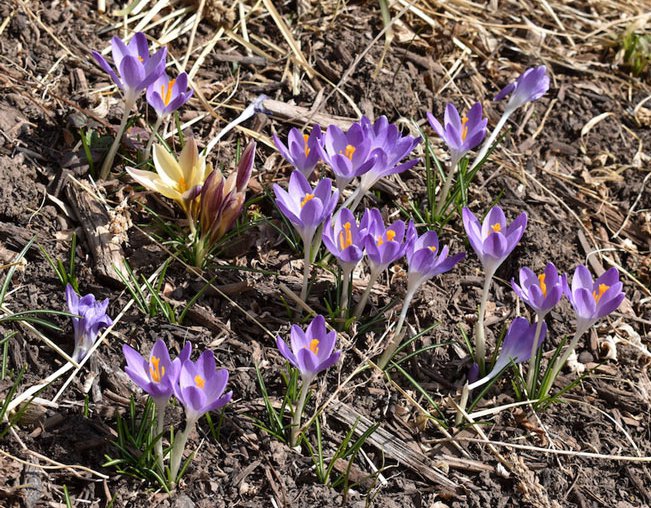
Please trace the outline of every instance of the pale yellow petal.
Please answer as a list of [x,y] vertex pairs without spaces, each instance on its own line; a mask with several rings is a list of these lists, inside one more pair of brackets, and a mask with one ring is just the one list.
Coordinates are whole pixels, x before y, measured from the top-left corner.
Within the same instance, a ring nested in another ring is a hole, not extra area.
[[224,194],[230,193],[235,187],[237,176],[236,172],[233,171],[228,177],[225,182],[224,187]]
[[155,144],[153,150],[153,159],[156,170],[165,184],[171,187],[178,186],[179,183],[184,176],[182,171],[178,163],[172,154],[171,154],[161,145]]
[[182,203],[182,197],[175,187],[170,187],[163,181],[159,175],[150,171],[146,171],[133,168],[127,167],[127,171],[134,180],[146,188],[159,193],[166,197]]
[[199,159],[198,148],[195,140],[192,137],[187,140],[179,156],[179,165],[188,188],[190,188],[198,183],[195,182],[196,167]]

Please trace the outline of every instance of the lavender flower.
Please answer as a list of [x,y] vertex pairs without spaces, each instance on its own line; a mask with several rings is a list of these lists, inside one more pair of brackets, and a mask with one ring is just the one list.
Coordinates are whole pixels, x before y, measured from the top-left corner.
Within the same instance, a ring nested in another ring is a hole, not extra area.
[[427,113],[428,120],[431,126],[448,147],[451,154],[451,160],[450,165],[453,167],[471,150],[480,144],[486,134],[487,119],[482,117],[482,106],[478,101],[471,108],[466,115],[461,118],[457,110],[453,104],[447,104],[444,117],[444,123],[442,126],[431,113]]
[[326,178],[320,180],[314,189],[311,186],[303,174],[299,171],[292,171],[287,192],[275,183],[273,189],[276,196],[276,204],[283,214],[295,227],[305,244],[311,243],[316,230],[332,213],[337,203],[339,194],[337,190],[332,191],[332,183],[330,179]]
[[75,347],[72,356],[73,361],[80,362],[85,357],[95,342],[99,333],[100,329],[111,326],[114,322],[106,313],[109,303],[109,299],[98,302],[93,294],[88,294],[80,298],[71,285],[67,284],[65,292],[68,307],[70,313],[77,316],[72,318],[73,323]]
[[372,141],[359,123],[354,123],[345,134],[339,127],[332,125],[328,127],[323,138],[323,145],[316,145],[321,157],[331,168],[335,174],[337,187],[341,191],[355,178],[361,176],[372,168],[381,150],[373,149]]
[[619,281],[619,271],[613,266],[594,281],[588,269],[583,265],[579,265],[574,272],[571,288],[565,281],[565,292],[575,311],[577,323],[577,334],[582,334],[586,331],[598,320],[608,315],[617,309],[626,296],[622,291],[623,284]]
[[292,325],[290,332],[291,349],[283,339],[278,336],[276,342],[279,352],[301,373],[302,383],[299,398],[294,409],[289,441],[291,446],[296,446],[300,428],[301,418],[310,384],[317,374],[336,364],[340,357],[341,351],[334,351],[336,336],[336,331],[328,332],[325,325],[325,320],[323,316],[317,315],[304,332],[298,325]]
[[367,234],[361,230],[354,216],[350,210],[346,208],[342,208],[334,221],[330,218],[326,221],[323,231],[323,241],[326,247],[332,255],[334,255],[345,270],[352,270],[359,262],[363,258],[364,246]]
[[414,239],[416,232],[412,221],[407,225],[401,220],[396,221],[389,226],[385,226],[381,213],[378,209],[374,208],[366,210],[362,219],[360,226],[367,235],[365,243],[367,255],[372,272],[376,271],[380,272],[384,270],[392,263],[404,256],[408,243]]
[[[512,362],[518,364],[529,360],[532,354],[532,345],[534,342],[537,330],[537,325],[529,323],[525,318],[517,317],[512,322],[506,334],[500,354],[490,373],[486,376],[474,382],[467,387],[473,389],[482,385],[489,381],[496,376],[506,367]],[[542,323],[540,334],[538,341],[539,345],[544,341],[547,330],[546,324]]]
[[187,74],[183,72],[178,75],[176,79],[171,79],[164,71],[155,81],[148,86],[146,93],[146,99],[149,104],[156,112],[160,120],[164,118],[184,105],[193,96],[193,91],[188,88],[188,81]]
[[127,101],[133,100],[164,72],[167,51],[166,47],[159,49],[154,55],[150,56],[146,37],[142,32],[137,32],[128,44],[114,36],[111,42],[113,60],[119,76],[100,53],[93,51],[92,55],[103,70],[107,72],[114,82],[123,92]]
[[494,206],[489,212],[481,225],[473,213],[467,207],[462,210],[464,227],[471,245],[481,261],[487,276],[491,277],[502,263],[519,243],[527,224],[527,214],[523,212],[509,225],[507,225],[505,215],[500,207]]
[[224,393],[228,382],[229,374],[227,369],[217,369],[215,359],[212,351],[204,351],[196,362],[185,360],[181,365],[177,383],[173,386],[176,397],[184,407],[187,420],[195,422],[206,413],[220,408],[227,404],[232,398],[232,391]]
[[536,100],[546,93],[550,85],[550,81],[547,72],[546,66],[542,65],[541,66],[529,68],[522,74],[516,80],[505,87],[495,96],[495,101],[500,101],[508,95],[511,95],[507,104],[506,110],[513,111],[525,104]]
[[273,134],[274,143],[282,157],[291,164],[307,178],[309,178],[320,160],[320,152],[319,148],[322,144],[322,135],[320,127],[315,124],[310,134],[302,134],[299,129],[293,128],[289,131],[287,146],[285,146],[276,134]]
[[297,325],[292,325],[290,332],[290,339],[291,349],[279,335],[276,339],[276,343],[280,352],[300,373],[304,383],[309,384],[317,374],[336,364],[342,351],[334,351],[336,336],[336,331],[328,332],[325,323],[325,318],[321,315],[317,315],[304,331]]
[[403,303],[402,310],[391,341],[387,345],[383,355],[378,363],[378,367],[384,369],[394,354],[401,342],[401,332],[409,306],[417,290],[422,284],[436,275],[444,273],[452,269],[459,261],[465,257],[465,253],[459,253],[448,257],[449,247],[445,246],[439,250],[439,243],[437,235],[434,231],[429,231],[419,237],[414,237],[406,243],[406,255],[409,268],[407,290]]
[[521,269],[519,273],[520,286],[512,278],[511,285],[514,291],[526,304],[530,306],[539,317],[541,319],[558,303],[563,294],[564,289],[567,284],[566,275],[559,275],[557,270],[553,263],[547,263],[544,272],[537,276],[532,270],[526,267]]
[[192,347],[190,343],[186,343],[178,357],[173,362],[163,339],[157,339],[150,353],[149,360],[145,360],[141,354],[125,343],[122,348],[127,364],[125,371],[132,381],[147,393],[155,400],[167,402],[174,392],[174,387],[178,380],[181,364],[189,359]]

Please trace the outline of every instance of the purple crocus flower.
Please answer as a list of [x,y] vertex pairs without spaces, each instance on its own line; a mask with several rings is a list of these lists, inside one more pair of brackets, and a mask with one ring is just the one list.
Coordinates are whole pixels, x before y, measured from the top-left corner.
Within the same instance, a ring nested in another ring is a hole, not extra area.
[[385,116],[381,116],[372,125],[368,118],[364,116],[360,121],[363,130],[371,145],[371,151],[377,154],[376,162],[369,171],[362,175],[360,184],[364,192],[368,190],[383,177],[404,172],[418,163],[420,159],[412,159],[400,164],[401,160],[408,156],[421,141],[421,137],[414,137],[410,135],[402,136],[396,124],[390,124]]
[[177,383],[182,363],[189,360],[192,348],[191,344],[187,341],[178,357],[173,362],[163,339],[157,339],[150,353],[149,360],[145,360],[141,354],[125,343],[122,348],[127,364],[125,371],[132,381],[147,393],[156,401],[167,401],[173,393],[175,384]]
[[522,268],[519,273],[520,285],[517,284],[513,278],[511,281],[511,285],[515,293],[528,305],[533,309],[541,320],[559,301],[567,284],[566,275],[560,275],[553,263],[547,263],[544,272],[537,276],[532,270],[526,267]]
[[351,211],[347,208],[342,208],[333,222],[329,217],[324,226],[322,239],[329,252],[336,257],[345,270],[351,271],[359,262],[363,258],[365,240],[367,235],[360,227]]
[[359,227],[368,235],[365,241],[365,246],[372,272],[381,272],[404,255],[408,245],[416,237],[416,232],[412,221],[407,225],[401,220],[396,221],[389,226],[385,226],[381,213],[378,209],[375,208],[366,210]]
[[273,134],[274,143],[282,157],[291,164],[307,178],[311,176],[316,166],[320,160],[320,152],[319,148],[322,144],[322,135],[320,127],[315,124],[310,134],[303,134],[298,128],[292,128],[289,133],[288,137],[287,146],[285,146],[277,135]]
[[546,66],[542,65],[541,66],[529,68],[518,77],[516,81],[511,83],[502,89],[495,97],[494,101],[500,101],[508,95],[511,95],[507,104],[506,110],[513,111],[525,104],[536,100],[546,93],[550,85],[550,80],[547,71]]
[[332,183],[330,179],[326,178],[320,180],[314,189],[310,185],[305,176],[299,171],[292,171],[287,192],[275,183],[273,189],[276,196],[276,204],[283,214],[294,226],[302,238],[305,246],[311,244],[316,229],[324,222],[327,217],[331,216],[338,201],[339,193],[336,189],[332,191]]
[[451,165],[455,166],[465,155],[468,152],[480,144],[486,134],[487,119],[482,117],[482,106],[478,101],[471,108],[466,115],[461,118],[455,106],[451,103],[447,104],[444,117],[444,123],[442,126],[439,122],[431,113],[427,113],[428,120],[431,126],[448,147],[451,154]]
[[[488,375],[474,382],[467,387],[473,389],[486,383],[496,376],[506,367],[512,362],[518,364],[527,361],[531,356],[533,344],[535,339],[536,323],[529,323],[524,317],[517,317],[512,322],[505,336],[500,354],[491,371]],[[543,322],[541,326],[540,336],[538,342],[539,348],[545,338],[547,330],[546,324]]]
[[332,169],[336,177],[336,184],[340,191],[354,179],[369,171],[374,165],[381,150],[372,148],[372,140],[368,137],[360,123],[355,123],[344,133],[339,127],[332,125],[328,127],[323,138],[323,145],[317,145],[321,157]]
[[98,302],[93,294],[88,294],[80,298],[71,285],[67,284],[65,292],[68,307],[70,313],[77,316],[72,318],[73,323],[75,347],[72,356],[73,361],[80,362],[85,357],[95,342],[99,333],[100,329],[111,326],[114,322],[106,313],[109,303],[109,299]]
[[290,332],[290,339],[291,349],[279,335],[276,339],[276,343],[280,352],[293,366],[299,370],[304,383],[309,385],[312,379],[319,373],[333,366],[339,359],[341,351],[334,351],[336,336],[336,331],[328,332],[325,323],[325,318],[321,315],[317,315],[304,331],[297,325],[292,325]]
[[462,212],[464,227],[471,245],[481,261],[487,275],[490,279],[497,269],[513,250],[519,242],[524,232],[527,222],[527,216],[524,211],[508,226],[504,213],[499,206],[495,206],[488,213],[482,225],[468,208],[463,208]]
[[575,310],[577,323],[577,336],[582,334],[586,331],[598,320],[608,315],[617,309],[626,296],[622,291],[623,286],[619,279],[619,271],[614,267],[609,269],[594,281],[587,267],[579,265],[574,272],[571,287],[565,282],[565,293]]
[[102,69],[107,72],[114,82],[123,92],[127,101],[134,101],[138,95],[157,79],[164,71],[167,51],[166,47],[160,48],[154,55],[150,56],[146,36],[139,31],[133,37],[127,46],[119,37],[113,37],[111,41],[113,61],[118,73],[116,73],[103,56],[95,50],[91,53]]
[[178,383],[174,385],[174,393],[185,409],[186,419],[191,422],[195,422],[206,413],[220,408],[227,404],[232,398],[232,391],[224,393],[229,377],[228,369],[216,369],[215,359],[212,351],[204,351],[196,362],[187,360],[182,363],[178,379]]
[[188,88],[188,80],[187,75],[184,71],[178,75],[176,79],[171,79],[164,71],[153,83],[148,86],[146,94],[146,99],[149,104],[156,112],[159,118],[164,118],[184,105],[193,96],[193,91]]
[[449,247],[445,246],[439,250],[439,242],[436,232],[432,231],[428,231],[407,246],[406,253],[408,268],[408,288],[415,288],[436,275],[444,273],[450,270],[460,261],[465,257],[465,253],[459,253],[448,257]]

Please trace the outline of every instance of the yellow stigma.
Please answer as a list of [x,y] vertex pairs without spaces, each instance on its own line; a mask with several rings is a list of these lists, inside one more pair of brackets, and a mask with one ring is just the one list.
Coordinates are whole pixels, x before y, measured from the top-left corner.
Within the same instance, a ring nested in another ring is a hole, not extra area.
[[308,146],[308,143],[309,135],[305,134],[303,135],[304,141],[304,150],[306,158],[308,155],[309,157],[310,149]]
[[340,250],[343,250],[352,245],[353,241],[352,238],[351,226],[350,222],[346,222],[343,226],[344,231],[339,232],[339,236]]
[[195,375],[194,380],[195,383],[197,387],[203,389],[205,385],[205,381],[204,378],[199,375]]
[[350,144],[346,146],[345,151],[340,151],[340,153],[342,153],[351,161],[356,150],[354,146]]
[[315,355],[318,354],[319,348],[319,340],[317,339],[312,339],[309,346],[309,350],[312,351]]
[[437,248],[436,246],[430,246],[428,247],[432,252],[436,252]]
[[137,57],[140,62],[143,63],[144,61],[144,59],[140,56]]
[[491,225],[491,227],[492,231],[497,233],[501,231],[501,225],[498,223]]
[[171,100],[172,91],[176,80],[174,79],[173,79],[168,82],[166,89],[165,85],[161,85],[161,97],[165,106],[168,106]]
[[468,128],[467,124],[468,120],[468,117],[464,115],[461,122],[462,128],[461,137],[462,141],[465,141],[468,133]]
[[603,295],[603,294],[611,287],[605,284],[600,284],[597,291],[593,291],[593,297],[596,303],[599,303],[600,300]]
[[543,272],[543,274],[538,275],[539,285],[544,298],[545,297],[547,296],[547,287],[545,281],[546,276]]
[[307,193],[304,198],[301,202],[301,208],[305,206],[307,202],[308,202],[314,198],[315,197],[314,194]]
[[150,360],[150,366],[149,370],[151,379],[158,384],[165,375],[165,367],[160,368],[160,358],[152,356]]

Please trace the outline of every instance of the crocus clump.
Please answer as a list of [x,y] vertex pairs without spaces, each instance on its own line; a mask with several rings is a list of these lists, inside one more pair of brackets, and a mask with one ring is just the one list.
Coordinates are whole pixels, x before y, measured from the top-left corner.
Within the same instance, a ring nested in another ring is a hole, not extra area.
[[406,255],[408,266],[408,278],[407,291],[404,299],[401,313],[392,338],[386,347],[383,355],[378,363],[379,368],[384,368],[388,363],[401,343],[401,332],[409,306],[416,292],[421,285],[435,276],[449,271],[460,261],[465,257],[465,253],[458,253],[449,257],[449,246],[440,247],[437,234],[433,231],[429,231],[419,237],[415,237],[406,244]]
[[336,332],[327,330],[324,317],[318,314],[304,331],[297,325],[292,325],[290,332],[290,339],[291,349],[279,335],[275,341],[279,351],[301,375],[302,383],[300,395],[294,410],[290,438],[290,446],[296,446],[300,428],[301,418],[310,384],[319,373],[335,365],[340,357],[342,351],[334,351],[336,339]]
[[[546,324],[543,323],[539,331],[535,323],[530,323],[525,318],[517,317],[512,322],[507,332],[503,342],[501,352],[492,369],[486,376],[470,384],[467,389],[473,389],[486,383],[495,377],[506,367],[511,363],[519,364],[525,362],[530,359],[544,341],[547,330]],[[536,341],[539,343],[534,347]]]
[[377,208],[365,210],[360,227],[366,235],[365,247],[370,273],[366,290],[356,308],[355,316],[359,317],[365,308],[370,292],[378,277],[388,266],[404,256],[408,245],[414,239],[416,232],[412,221],[407,224],[400,219],[386,227],[381,213]]
[[212,165],[206,163],[206,157],[200,156],[196,141],[192,138],[188,138],[178,158],[174,157],[164,146],[158,144],[154,145],[153,157],[156,173],[148,171],[127,167],[127,171],[131,177],[146,188],[159,193],[168,198],[176,201],[186,214],[190,224],[190,230],[194,230],[199,208],[199,202],[196,198],[209,174],[213,171]]
[[319,148],[322,144],[322,134],[319,126],[315,125],[310,134],[304,134],[298,129],[292,128],[289,133],[286,146],[275,133],[273,136],[274,143],[282,157],[307,178],[309,179],[320,160],[320,152]]
[[537,275],[530,269],[526,267],[519,271],[520,286],[512,279],[511,284],[514,291],[536,314],[537,321],[536,332],[532,343],[528,373],[527,384],[528,394],[533,394],[536,388],[535,376],[536,352],[540,344],[540,338],[545,317],[560,300],[567,282],[566,274],[560,275],[553,263],[548,263],[541,274]]
[[114,141],[105,158],[100,171],[100,178],[104,179],[108,177],[122,137],[126,128],[129,116],[136,103],[137,98],[145,89],[156,81],[165,70],[167,50],[165,47],[161,48],[154,54],[150,56],[148,45],[144,33],[138,32],[133,37],[131,41],[127,44],[116,36],[111,41],[113,59],[117,74],[102,55],[96,51],[92,52],[93,56],[102,69],[107,72],[114,82],[122,92],[124,97],[124,110],[123,117]]
[[485,359],[485,338],[484,321],[485,311],[490,285],[496,270],[514,249],[519,242],[525,230],[528,217],[524,211],[509,225],[506,221],[504,213],[500,207],[495,206],[488,213],[482,224],[468,208],[463,208],[462,214],[464,227],[470,244],[482,263],[485,273],[485,280],[479,312],[475,337],[476,341],[475,347],[476,361],[479,365],[482,372]]
[[203,266],[206,256],[213,250],[217,243],[233,226],[241,213],[245,199],[246,190],[250,179],[254,161],[256,143],[251,141],[242,154],[236,170],[225,179],[220,169],[215,169],[210,173],[202,187],[199,197],[199,234],[195,246],[195,265],[199,267]]
[[319,226],[323,224],[326,219],[331,216],[337,203],[339,195],[338,190],[332,188],[332,181],[327,178],[321,179],[313,189],[301,171],[293,171],[290,178],[287,192],[275,183],[273,189],[276,197],[275,204],[286,218],[291,222],[303,241],[304,253],[304,277],[301,298],[306,300],[310,272],[311,256],[312,249],[317,250],[319,245],[313,245],[315,234]]
[[165,408],[172,395],[184,406],[186,423],[184,430],[176,433],[170,454],[169,477],[172,485],[176,482],[188,437],[199,419],[207,412],[222,408],[232,399],[232,392],[225,392],[229,377],[227,369],[217,369],[212,351],[204,351],[195,363],[190,358],[192,346],[187,342],[178,357],[172,360],[164,342],[160,339],[154,344],[148,360],[128,345],[123,345],[123,352],[127,361],[125,371],[134,382],[153,398],[157,410],[156,455],[162,472],[163,466],[162,436],[164,427]]
[[150,396],[154,402],[156,409],[156,435],[160,437],[156,440],[155,451],[159,467],[162,472],[164,462],[162,442],[162,435],[164,428],[165,409],[170,398],[174,393],[174,388],[177,383],[182,363],[190,359],[192,348],[191,343],[186,343],[178,357],[172,361],[167,347],[162,339],[158,339],[153,346],[148,360],[144,359],[142,355],[130,346],[124,343],[122,350],[127,363],[125,371],[132,381]]
[[446,106],[443,126],[429,111],[427,115],[428,121],[433,129],[446,144],[450,152],[450,159],[445,180],[437,201],[436,213],[439,214],[445,210],[449,193],[457,165],[465,156],[468,152],[478,146],[484,138],[486,134],[487,119],[483,118],[481,105],[478,101],[470,109],[467,114],[461,118],[453,103]]
[[101,329],[111,326],[113,322],[106,312],[108,308],[109,302],[108,298],[100,302],[98,302],[93,294],[88,294],[81,297],[77,294],[71,285],[67,284],[65,292],[67,304],[70,314],[74,315],[72,318],[74,333],[74,349],[71,357],[74,361],[79,362],[84,359],[95,342]]

